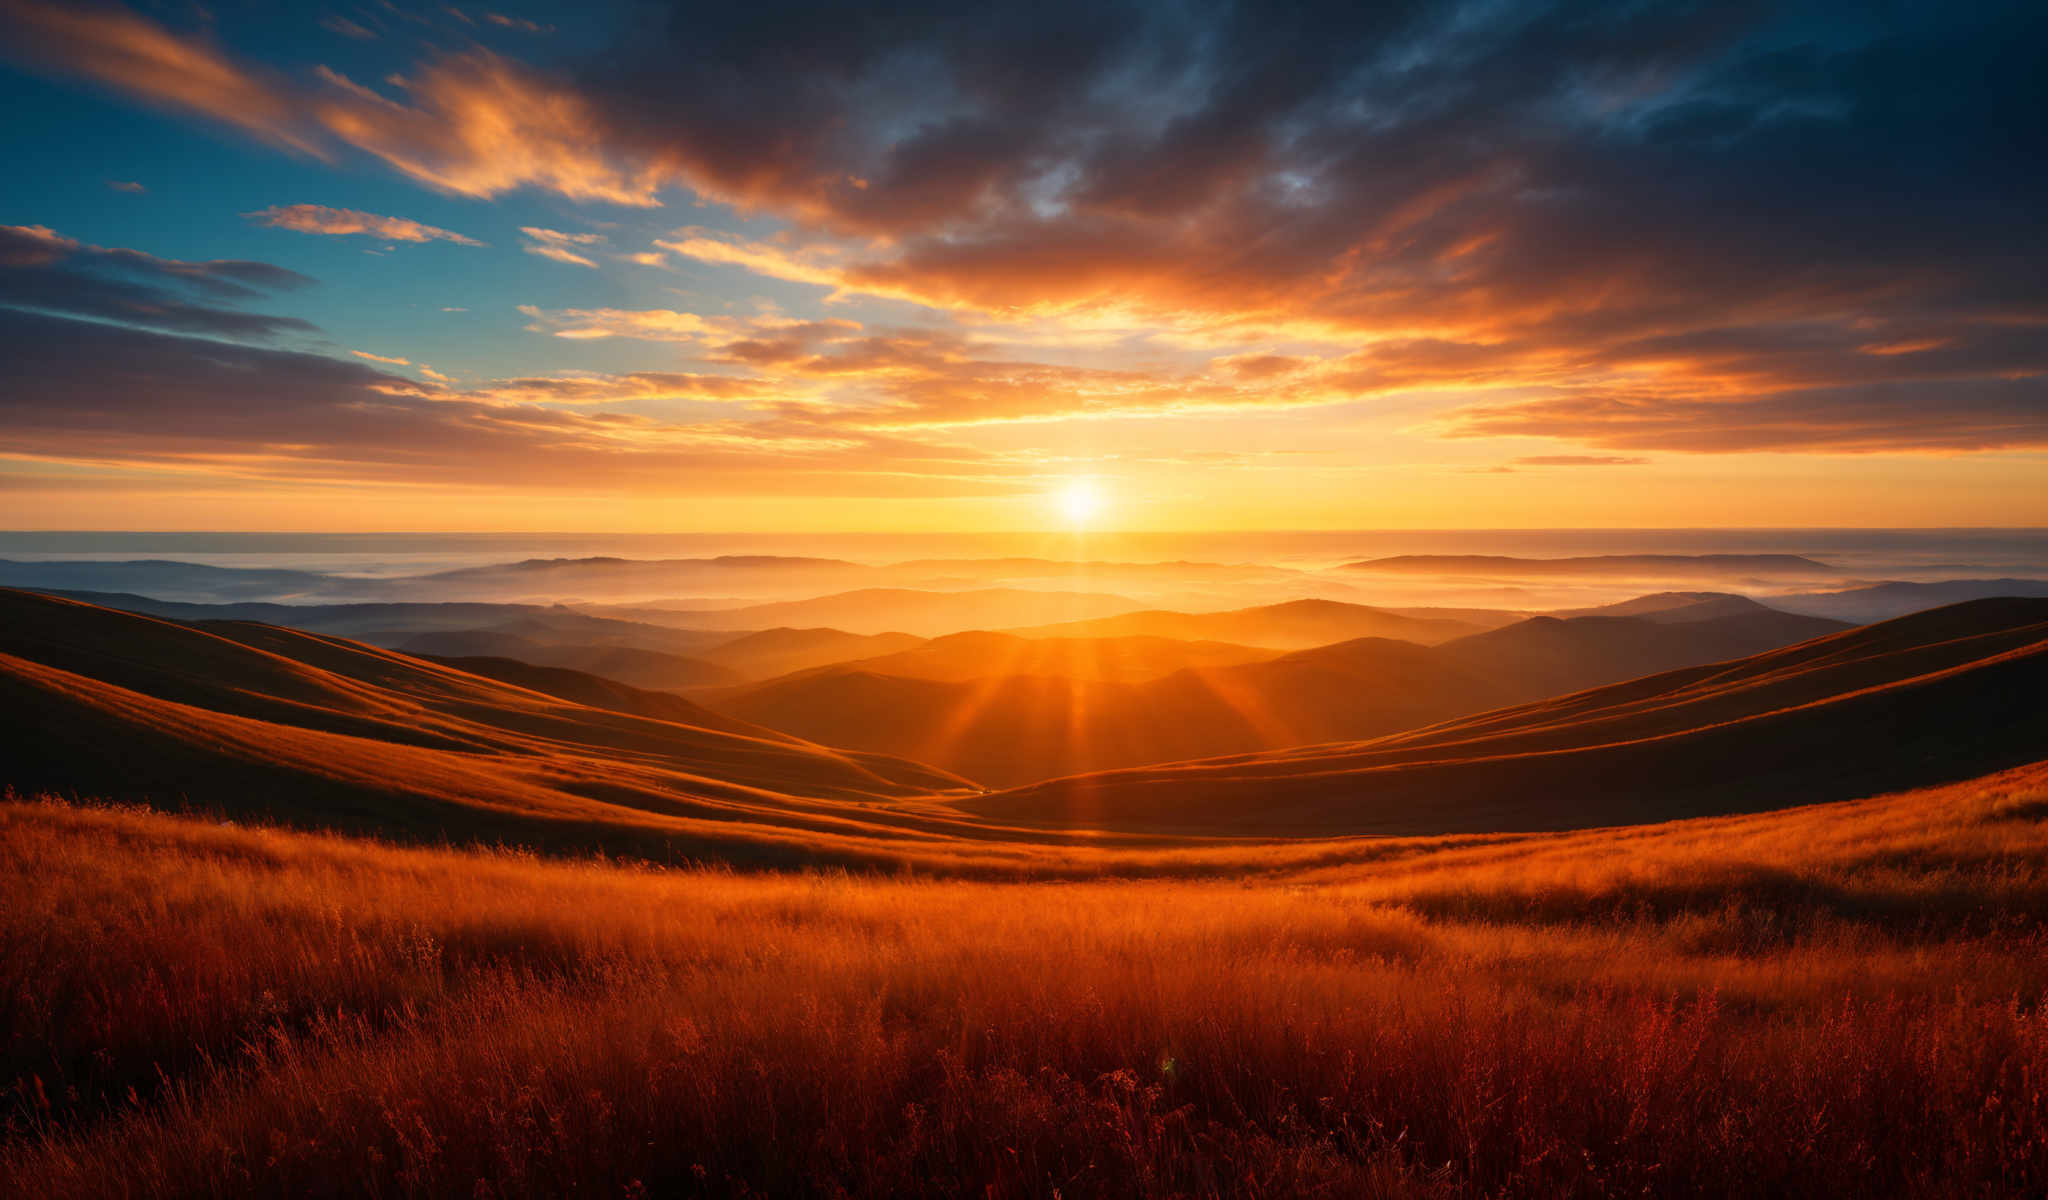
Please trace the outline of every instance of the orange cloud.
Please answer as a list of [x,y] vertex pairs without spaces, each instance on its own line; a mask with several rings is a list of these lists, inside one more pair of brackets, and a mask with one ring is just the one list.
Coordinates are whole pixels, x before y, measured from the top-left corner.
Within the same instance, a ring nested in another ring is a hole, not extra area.
[[392,241],[422,243],[433,240],[443,240],[466,246],[480,247],[486,244],[464,235],[408,219],[384,216],[361,211],[308,204],[286,205],[243,214],[250,220],[266,226],[305,233],[335,236],[366,235]]
[[79,74],[105,85],[230,124],[258,137],[320,158],[330,154],[316,133],[303,127],[288,91],[278,81],[241,67],[201,38],[180,38],[155,23],[124,10],[40,3],[29,0],[5,0],[0,9],[14,27],[19,47],[43,64]]
[[848,290],[849,279],[844,264],[839,261],[845,252],[837,247],[821,246],[800,250],[790,250],[774,244],[719,235],[693,226],[680,231],[671,239],[656,239],[655,245],[680,256],[703,262],[737,266],[759,275],[789,281],[815,284],[839,291]]
[[650,167],[628,170],[605,158],[602,125],[578,95],[482,48],[440,56],[402,82],[410,103],[393,100],[324,67],[307,83],[238,63],[201,36],[180,36],[141,16],[114,8],[85,8],[26,0],[0,0],[21,49],[37,66],[73,73],[151,102],[196,113],[317,158],[332,159],[340,146],[353,146],[432,188],[482,198],[523,186],[543,187],[573,199],[651,207],[668,172]]
[[[740,401],[761,398],[774,392],[773,382],[756,378],[671,372],[639,372],[619,374],[589,374],[495,380],[444,394],[447,398],[498,404],[553,404],[596,405],[635,401],[673,399]],[[447,378],[426,370],[421,373],[444,383]]]

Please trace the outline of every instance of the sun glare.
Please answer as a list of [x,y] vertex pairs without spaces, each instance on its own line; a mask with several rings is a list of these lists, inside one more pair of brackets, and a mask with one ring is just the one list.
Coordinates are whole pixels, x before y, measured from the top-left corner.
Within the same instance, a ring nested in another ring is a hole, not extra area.
[[1056,502],[1061,513],[1069,524],[1077,527],[1091,524],[1100,514],[1104,506],[1104,497],[1101,491],[1091,480],[1075,479],[1067,482],[1056,494]]

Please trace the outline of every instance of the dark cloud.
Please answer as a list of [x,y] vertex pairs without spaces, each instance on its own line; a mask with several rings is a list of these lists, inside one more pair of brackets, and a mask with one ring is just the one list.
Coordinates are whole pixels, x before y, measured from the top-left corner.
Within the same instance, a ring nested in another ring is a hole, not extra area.
[[[961,449],[822,424],[794,412],[759,419],[677,424],[621,413],[550,408],[532,401],[588,401],[596,381],[519,379],[460,392],[321,355],[217,342],[0,308],[0,361],[7,364],[8,386],[0,389],[0,426],[8,430],[8,451],[19,455],[105,465],[201,467],[224,474],[287,480],[422,483],[588,490],[598,480],[605,489],[652,494],[716,494],[752,488],[775,494],[847,496],[967,496],[1015,494],[1040,486],[1034,479],[1006,476],[984,456]],[[647,372],[611,381],[620,395],[721,395],[733,381]]]
[[266,338],[288,332],[311,332],[315,327],[300,319],[235,311],[199,301],[234,302],[311,284],[309,277],[267,263],[236,260],[189,262],[161,258],[135,250],[88,246],[40,226],[0,226],[0,306],[111,320],[173,331],[245,338]]
[[[817,228],[890,239],[835,271],[835,286],[999,312],[1115,307],[1232,325],[1375,335],[1354,382],[1363,394],[1415,384],[1565,388],[1518,423],[1496,408],[1460,427],[1576,437],[1569,413],[1605,414],[1582,432],[1611,440],[1617,375],[1634,374],[1625,411],[1669,432],[1645,440],[1693,449],[1796,445],[1795,427],[1825,446],[2005,445],[2028,436],[2006,400],[1983,407],[1955,398],[2028,392],[2009,380],[2048,369],[2048,249],[2038,231],[2048,200],[2048,9],[2028,4],[1858,10],[1754,4],[1032,6],[997,11],[904,8],[883,19],[785,5],[707,21],[683,7],[581,75],[581,89],[620,144],[716,194],[797,215]],[[1720,416],[1743,423],[1720,437],[1676,433]],[[1752,410],[1716,406],[1734,395],[1754,399]]]

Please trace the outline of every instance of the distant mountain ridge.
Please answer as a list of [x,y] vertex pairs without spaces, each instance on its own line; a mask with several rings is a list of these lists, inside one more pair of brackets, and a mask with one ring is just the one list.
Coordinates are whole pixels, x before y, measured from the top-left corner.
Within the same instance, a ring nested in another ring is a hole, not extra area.
[[1554,611],[1546,615],[1561,618],[1596,616],[1634,617],[1654,621],[1690,622],[1728,616],[1746,615],[1762,611],[1780,611],[1743,595],[1715,592],[1660,592],[1606,605]]
[[1841,623],[1756,607],[1755,612],[1685,622],[1606,617],[1538,618],[1433,646],[1386,638],[1359,638],[1237,665],[1188,668],[1142,682],[996,673],[951,680],[890,675],[877,663],[857,663],[704,694],[698,697],[715,710],[821,742],[884,752],[932,763],[993,786],[1010,785],[1061,774],[1382,735],[1476,712],[1676,667],[1740,656],[1841,630]]
[[1919,583],[1895,581],[1832,592],[1812,592],[1767,596],[1767,603],[1784,610],[1860,622],[1884,620],[1933,607],[1984,598],[2048,596],[2048,579],[1996,578]]

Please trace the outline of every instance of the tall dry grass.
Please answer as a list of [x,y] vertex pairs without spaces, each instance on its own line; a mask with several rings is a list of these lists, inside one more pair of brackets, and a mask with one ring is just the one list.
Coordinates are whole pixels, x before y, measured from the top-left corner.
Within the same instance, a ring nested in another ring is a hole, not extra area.
[[1259,848],[1194,851],[1203,878],[1031,883],[835,875],[747,875],[412,849],[101,808],[23,802],[0,806],[0,1194],[45,1195],[1590,1195],[2026,1195],[2048,1189],[2048,769],[2037,767],[1954,788],[1786,813],[1562,836],[1383,844],[1374,862],[1281,861]]

